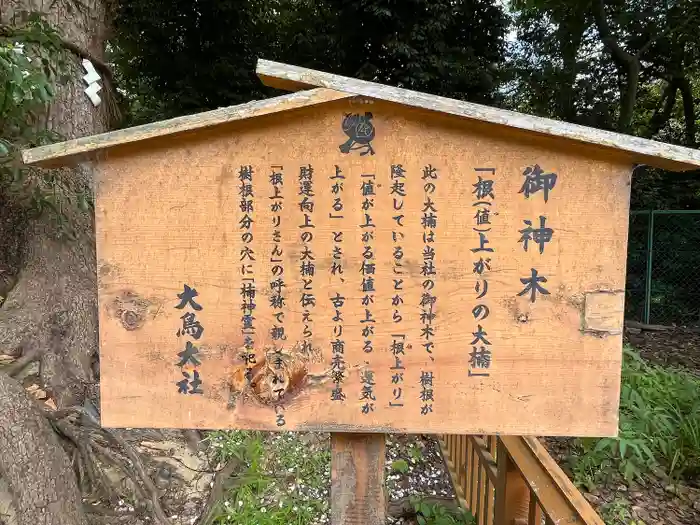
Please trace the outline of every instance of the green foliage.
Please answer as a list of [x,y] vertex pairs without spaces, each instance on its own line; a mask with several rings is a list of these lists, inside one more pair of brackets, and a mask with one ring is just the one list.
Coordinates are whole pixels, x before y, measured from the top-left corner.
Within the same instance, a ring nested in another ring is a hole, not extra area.
[[620,426],[618,438],[591,439],[579,439],[577,453],[574,457],[573,469],[575,482],[590,489],[612,475],[621,475],[625,481],[643,478],[657,468],[661,468],[671,477],[692,478],[700,474],[700,399],[697,394],[700,390],[700,378],[687,372],[648,364],[630,349],[625,348],[620,403]]
[[[517,86],[513,92],[513,102],[520,107],[526,107],[539,114],[603,128],[615,129],[622,90],[626,81],[626,74],[603,44],[595,19],[598,0],[513,0],[509,3],[513,12],[518,39],[512,48],[513,67]],[[697,2],[690,0],[662,3],[654,0],[605,1],[605,14],[614,39],[626,52],[640,57],[642,70],[636,111],[633,121],[633,133],[651,138],[668,126],[657,119],[665,81],[684,75],[696,80],[700,61],[700,36],[695,29],[700,21],[700,7]],[[678,105],[678,117],[683,118],[682,109]]]
[[265,436],[262,432],[242,431],[212,432],[208,438],[217,453],[217,459],[224,461],[234,458],[240,460],[243,466],[240,473],[235,476],[233,485],[216,511],[213,524],[300,525],[327,520],[328,504],[328,488],[330,480],[330,451],[326,448],[313,448],[301,441],[299,434],[285,433]]
[[409,466],[407,461],[403,459],[399,459],[394,461],[391,463],[391,469],[396,472],[402,473],[406,474],[409,470]]
[[[233,476],[224,500],[215,511],[212,524],[299,525],[307,525],[313,523],[327,523],[329,518],[330,454],[327,442],[318,442],[314,436],[290,432],[273,434],[249,431],[210,432],[207,439],[215,453],[215,461],[224,462],[234,458],[241,462],[241,468]],[[410,501],[420,525],[473,525],[476,521],[469,512],[444,506],[421,497],[412,497]],[[394,472],[406,472],[410,466],[406,461],[398,459],[391,466]]]
[[421,461],[423,454],[421,448],[414,444],[411,444],[409,448],[409,455],[412,462],[413,463],[415,463]]
[[0,130],[0,173],[5,183],[8,176],[18,178],[16,171],[18,149],[24,146],[45,143],[55,138],[37,126],[49,101],[53,100],[55,80],[66,68],[60,40],[56,32],[38,14],[31,14],[25,25],[0,33],[0,121],[2,125]]
[[613,500],[602,505],[600,512],[602,518],[606,525],[633,525],[634,523],[632,519],[631,507],[629,501],[619,498]]
[[204,0],[195,3],[185,0],[172,0],[167,7],[153,0],[124,0],[119,3],[114,23],[113,57],[120,85],[131,105],[132,123],[152,120],[235,104],[271,95],[275,92],[262,86],[254,73],[256,60],[261,57],[453,97],[488,102],[496,95],[500,72],[499,66],[504,60],[504,38],[507,22],[501,6],[490,0],[413,0],[405,2],[390,0],[266,0],[262,1]]
[[71,231],[64,219],[64,206],[76,205],[87,210],[91,204],[90,197],[83,193],[76,193],[65,186],[65,182],[52,171],[29,169],[23,166],[20,157],[21,149],[50,143],[60,139],[57,134],[47,129],[45,120],[49,103],[54,99],[56,86],[66,81],[69,68],[68,59],[58,33],[37,13],[26,14],[24,24],[10,28],[4,27],[0,36],[0,191],[11,197],[13,201],[38,214],[49,210],[62,227],[65,235],[72,236]]
[[514,13],[514,28],[517,32],[517,40],[511,48],[511,66],[514,77],[509,103],[519,110],[605,129],[614,129],[616,111],[620,101],[616,68],[607,57],[600,52],[600,39],[595,29],[589,1],[567,0],[515,0],[511,2]]
[[419,525],[471,525],[476,523],[474,516],[468,511],[462,509],[456,510],[450,509],[442,505],[435,503],[431,503],[419,497],[414,497],[410,500],[416,514],[416,520]]

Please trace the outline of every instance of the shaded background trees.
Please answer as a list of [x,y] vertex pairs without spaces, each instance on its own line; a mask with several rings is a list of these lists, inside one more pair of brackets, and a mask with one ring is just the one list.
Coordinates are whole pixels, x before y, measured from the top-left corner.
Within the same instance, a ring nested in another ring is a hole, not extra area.
[[163,7],[159,2],[124,0],[120,4],[115,20],[114,61],[123,88],[132,104],[132,122],[220,107],[270,95],[271,91],[261,85],[254,73],[256,58],[261,57],[461,99],[490,102],[499,98],[498,88],[505,59],[505,37],[508,19],[501,8],[486,0],[435,1],[417,0],[398,2],[390,0],[372,1],[330,0],[222,1],[208,0],[198,2],[195,10],[190,2],[176,0]]

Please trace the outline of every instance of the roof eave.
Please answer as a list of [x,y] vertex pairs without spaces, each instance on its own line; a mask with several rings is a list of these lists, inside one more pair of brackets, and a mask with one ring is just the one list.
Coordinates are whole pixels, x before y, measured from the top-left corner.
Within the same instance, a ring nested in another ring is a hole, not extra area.
[[491,107],[356,79],[276,62],[259,59],[256,68],[257,74],[266,85],[287,90],[307,89],[315,86],[405,105],[496,125],[506,126],[527,132],[561,138],[622,153],[634,164],[644,164],[674,171],[694,170],[700,168],[700,151],[692,149],[637,137]]
[[300,91],[272,98],[254,101],[242,104],[156,122],[62,142],[25,150],[21,153],[24,164],[52,168],[71,165],[91,159],[97,152],[119,146],[170,135],[207,128],[223,124],[289,110],[312,106],[336,100],[353,97],[354,95],[323,88],[313,88],[306,91]]

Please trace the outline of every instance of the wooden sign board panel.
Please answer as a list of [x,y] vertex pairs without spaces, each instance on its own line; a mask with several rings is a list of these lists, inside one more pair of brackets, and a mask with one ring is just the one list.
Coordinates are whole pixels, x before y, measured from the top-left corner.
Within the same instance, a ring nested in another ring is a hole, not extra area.
[[242,428],[284,430],[591,435],[616,435],[621,358],[621,339],[631,166],[555,140],[407,109],[399,105],[353,98],[108,150],[100,162],[96,204],[98,238],[102,408],[103,425],[113,427]]

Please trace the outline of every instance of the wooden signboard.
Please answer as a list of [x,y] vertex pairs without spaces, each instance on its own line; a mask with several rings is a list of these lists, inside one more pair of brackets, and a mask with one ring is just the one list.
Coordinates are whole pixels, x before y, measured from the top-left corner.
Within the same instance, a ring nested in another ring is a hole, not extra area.
[[98,238],[103,422],[110,427],[223,427],[401,431],[608,434],[616,432],[631,166],[485,132],[455,125],[385,103],[354,99],[248,120],[227,128],[116,151],[101,163],[96,208]]
[[557,435],[616,435],[617,429],[629,199],[632,156],[605,148],[384,100],[323,88],[195,118],[187,121],[190,131],[171,135],[184,121],[138,130],[127,145],[113,134],[82,148],[107,148],[99,154],[96,206],[98,256],[102,423],[110,427],[240,428],[362,432],[487,433]]

